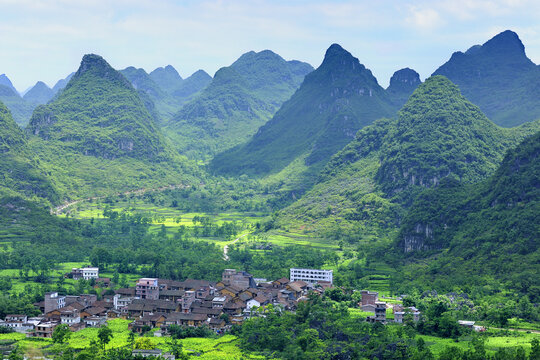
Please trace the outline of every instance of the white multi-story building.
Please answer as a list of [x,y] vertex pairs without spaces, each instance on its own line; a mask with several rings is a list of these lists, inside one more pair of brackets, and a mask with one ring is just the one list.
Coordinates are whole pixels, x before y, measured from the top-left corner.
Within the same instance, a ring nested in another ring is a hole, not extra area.
[[121,310],[125,308],[130,304],[132,303],[133,299],[133,297],[121,297],[121,295],[120,294],[116,294],[113,299],[114,309],[117,310]]
[[80,323],[80,314],[79,310],[66,308],[61,310],[60,311],[61,324],[66,324],[70,326],[76,324]]
[[99,268],[97,267],[88,267],[84,268],[73,268],[71,274],[71,275],[74,280],[78,280],[82,278],[85,280],[96,279],[100,278],[99,277]]
[[95,267],[90,267],[86,268],[82,268],[82,274],[84,279],[87,280],[94,279],[98,279],[99,277],[99,268]]
[[290,270],[290,281],[292,282],[301,280],[309,283],[313,283],[322,282],[322,281],[332,283],[333,281],[333,270],[308,269],[292,268]]

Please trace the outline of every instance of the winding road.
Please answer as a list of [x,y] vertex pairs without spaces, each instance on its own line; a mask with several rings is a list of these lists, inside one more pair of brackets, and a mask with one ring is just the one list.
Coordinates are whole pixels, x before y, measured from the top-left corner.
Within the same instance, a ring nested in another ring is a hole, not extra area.
[[[134,190],[126,191],[127,192],[113,194],[112,196],[116,196],[125,195],[125,196],[133,194],[140,195],[145,193],[149,191],[161,191],[173,189],[186,188],[190,185],[179,184],[177,185],[170,185],[157,188],[143,188]],[[112,195],[106,195],[100,196],[76,200],[70,202],[64,203],[64,204],[51,209],[51,214],[59,215],[61,213],[66,209],[81,202],[92,201],[106,198],[106,197]]]
[[223,251],[223,256],[224,260],[228,261],[229,259],[228,253],[229,247],[229,245],[233,244],[237,242],[241,239],[248,235],[250,233],[245,233],[247,234],[242,235],[234,240],[234,241],[229,244],[225,245]]

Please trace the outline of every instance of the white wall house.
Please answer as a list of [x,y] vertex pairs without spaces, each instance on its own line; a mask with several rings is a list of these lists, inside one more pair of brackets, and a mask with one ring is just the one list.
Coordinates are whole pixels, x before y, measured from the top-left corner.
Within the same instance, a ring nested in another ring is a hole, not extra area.
[[80,313],[78,310],[74,309],[73,310],[69,309],[64,309],[60,311],[61,324],[66,324],[70,326],[72,326],[71,325],[80,323]]
[[333,270],[310,269],[292,268],[290,270],[290,281],[292,282],[300,280],[309,283],[315,283],[323,281],[331,283],[333,282]]
[[88,267],[86,268],[82,268],[82,275],[85,280],[96,279],[98,279],[99,275],[99,268],[95,267]]

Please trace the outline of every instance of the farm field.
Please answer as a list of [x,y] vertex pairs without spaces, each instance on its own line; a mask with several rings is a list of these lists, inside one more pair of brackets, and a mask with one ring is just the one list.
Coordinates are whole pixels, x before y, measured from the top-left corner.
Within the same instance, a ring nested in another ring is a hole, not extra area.
[[[169,206],[150,203],[141,198],[125,198],[115,198],[107,203],[99,202],[81,202],[67,209],[70,217],[87,220],[103,218],[103,213],[107,210],[121,213],[138,214],[145,216],[151,220],[150,233],[155,234],[165,231],[169,237],[173,237],[182,226],[188,229],[199,227],[200,223],[193,221],[202,218],[208,218],[213,225],[221,225],[226,222],[233,222],[240,226],[241,230],[236,236],[229,238],[205,237],[191,235],[189,240],[209,242],[223,248],[232,243],[239,245],[245,244],[255,253],[265,250],[257,250],[249,244],[270,244],[282,247],[293,246],[306,246],[314,249],[334,251],[339,257],[339,262],[325,264],[322,268],[338,271],[338,267],[348,265],[353,259],[342,256],[349,250],[355,250],[351,248],[347,248],[348,244],[339,244],[335,241],[315,236],[311,233],[306,233],[299,229],[290,228],[286,230],[282,229],[275,229],[265,232],[256,232],[257,225],[269,219],[269,214],[264,212],[244,212],[236,211],[220,213],[190,212],[183,212],[179,209]],[[366,266],[368,270],[364,278],[370,289],[377,291],[383,296],[395,295],[390,292],[390,276],[395,270],[380,262],[372,262]]]
[[[484,345],[488,353],[494,354],[499,348],[510,348],[522,346],[529,353],[531,346],[531,341],[535,338],[540,340],[540,334],[527,333],[515,331],[502,332],[500,331],[489,331],[489,330],[480,337],[484,340]],[[423,335],[419,335],[426,343],[435,355],[437,355],[447,346],[455,346],[465,350],[472,346],[471,338],[467,337],[459,340],[459,341],[449,338],[445,338]]]
[[[28,278],[21,277],[19,269],[0,269],[0,277],[7,277],[11,279],[12,287],[9,291],[10,294],[24,293],[26,286],[40,286],[32,279],[36,274],[32,271],[28,274]],[[56,280],[65,274],[70,272],[72,268],[78,268],[86,266],[90,266],[90,262],[64,262],[66,263],[61,263],[49,273],[49,277]],[[125,277],[127,282],[133,285],[135,284],[136,280],[141,277],[137,274],[118,273],[121,277]],[[66,278],[63,281],[63,286],[68,289],[71,288],[75,288],[76,281],[72,279]],[[108,270],[100,272],[100,277],[111,278],[114,276],[113,272]]]
[[[201,359],[261,359],[265,357],[244,354],[237,345],[238,340],[235,336],[226,335],[221,337],[211,338],[189,338],[180,340],[183,346],[184,351]],[[528,353],[532,339],[540,339],[540,334],[511,331],[489,331],[480,336],[488,353],[494,354],[499,348],[509,348],[522,346]],[[0,334],[0,342],[16,341],[27,355],[41,355],[60,349],[61,345],[55,344],[49,339],[27,338],[24,334],[13,333],[9,334]],[[465,350],[472,346],[472,336],[467,336],[454,341],[454,339],[423,335],[417,335],[424,340],[433,353],[437,355],[447,346],[454,346]],[[113,332],[113,337],[106,348],[116,348],[129,346],[129,332],[128,325],[130,321],[121,319],[108,320],[108,326]],[[97,339],[98,328],[87,328],[72,334],[72,335],[66,344],[77,351],[88,347],[91,341]],[[154,337],[150,334],[146,335],[155,347],[166,351],[170,350],[167,344],[169,337]],[[349,315],[360,320],[372,314],[356,308],[349,308]],[[399,325],[388,325],[397,330]]]
[[[245,229],[239,236],[251,233],[255,224],[265,219],[269,214],[262,212],[236,212],[215,213],[193,212],[183,212],[175,208],[151,204],[139,199],[128,199],[108,204],[92,202],[83,202],[75,205],[69,209],[69,216],[78,219],[101,219],[107,206],[109,210],[120,212],[126,211],[130,214],[142,214],[151,219],[152,225],[149,232],[154,233],[161,231],[162,225],[165,226],[168,235],[173,236],[181,225],[190,228],[196,226],[192,219],[199,217],[208,217],[215,225],[221,225],[226,222],[235,222]],[[300,232],[277,230],[272,230],[257,238],[248,236],[243,241],[259,241],[266,242],[281,246],[299,245],[325,249],[338,249],[338,245],[328,240],[307,235]],[[229,244],[228,240],[212,238],[201,238],[197,239],[214,243],[221,246]]]
[[[262,357],[245,355],[236,344],[238,340],[235,336],[229,335],[213,338],[189,338],[180,340],[183,346],[184,351],[195,356],[199,359],[206,360],[221,359],[225,358],[230,359],[257,359]],[[27,338],[24,334],[14,333],[9,334],[0,334],[0,341],[15,340],[27,354],[41,355],[60,349],[62,345],[53,344],[52,340],[48,339],[32,338]],[[128,338],[130,332],[128,328],[129,320],[117,319],[108,321],[108,326],[113,331],[113,336],[110,342],[106,349],[130,346]],[[97,339],[98,328],[87,328],[72,334],[66,345],[76,350],[81,350],[89,347],[91,341]],[[154,337],[150,337],[152,343],[155,347],[167,351],[171,350],[167,344],[169,337]]]

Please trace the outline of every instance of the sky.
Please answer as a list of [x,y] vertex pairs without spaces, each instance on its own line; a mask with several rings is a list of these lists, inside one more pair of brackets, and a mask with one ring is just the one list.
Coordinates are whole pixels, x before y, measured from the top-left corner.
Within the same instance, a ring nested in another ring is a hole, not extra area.
[[229,65],[245,52],[270,49],[288,60],[294,59],[308,62],[315,67],[320,65],[326,49],[333,43],[339,43],[371,70],[382,86],[386,87],[393,72],[408,66],[419,72],[422,79],[428,77],[456,51],[464,51],[476,44],[482,44],[498,33],[507,29],[517,32],[525,46],[528,57],[536,63],[540,63],[540,0],[387,0],[371,1],[269,0],[210,0],[206,1],[173,0],[0,0],[0,74],[5,73],[20,92],[41,80],[51,86],[77,68],[84,53],[100,54],[115,68],[122,69],[128,66],[142,67],[149,72],[158,66],[173,65],[184,78],[201,68],[212,75],[220,68]]

